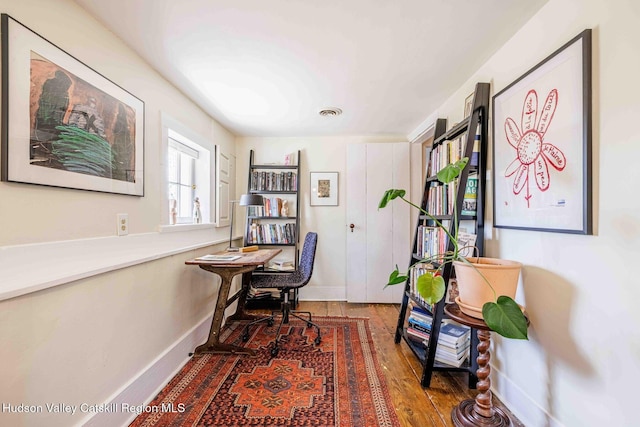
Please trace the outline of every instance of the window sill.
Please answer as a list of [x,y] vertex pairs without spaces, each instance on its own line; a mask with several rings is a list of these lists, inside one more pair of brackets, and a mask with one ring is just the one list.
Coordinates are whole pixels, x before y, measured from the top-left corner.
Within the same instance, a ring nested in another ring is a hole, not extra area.
[[216,227],[214,223],[201,223],[199,224],[185,224],[165,225],[161,225],[159,228],[159,233],[179,232],[195,230],[212,229]]

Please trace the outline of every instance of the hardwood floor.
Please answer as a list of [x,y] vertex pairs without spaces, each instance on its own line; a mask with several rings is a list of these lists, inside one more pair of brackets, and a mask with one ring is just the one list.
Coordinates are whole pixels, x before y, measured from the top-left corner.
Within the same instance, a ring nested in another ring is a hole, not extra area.
[[[468,388],[466,373],[455,373],[435,372],[432,378],[431,387],[423,389],[419,384],[421,368],[417,359],[404,341],[397,345],[393,342],[400,305],[386,304],[357,304],[342,302],[303,302],[298,305],[297,309],[311,312],[316,315],[331,316],[368,317],[378,359],[385,373],[386,380],[398,417],[404,427],[453,426],[450,415],[452,408],[464,399],[475,398],[476,391]],[[513,417],[514,427],[524,427]],[[506,410],[494,395],[494,403]]]

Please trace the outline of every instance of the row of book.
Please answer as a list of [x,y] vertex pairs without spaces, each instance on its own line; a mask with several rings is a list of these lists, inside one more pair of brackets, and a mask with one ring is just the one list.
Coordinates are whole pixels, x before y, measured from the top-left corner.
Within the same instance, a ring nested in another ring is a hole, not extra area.
[[431,153],[430,160],[428,167],[428,176],[436,175],[439,171],[447,165],[455,162],[461,159],[462,155],[462,149],[466,140],[466,133],[454,140],[446,140],[433,148]]
[[[454,140],[446,140],[433,148],[431,154],[426,176],[434,176],[443,168],[448,164],[453,163],[461,159],[464,155],[463,150],[465,146],[467,138],[466,132]],[[479,157],[481,133],[481,129],[478,124],[474,138],[474,143],[471,157],[469,160],[470,166],[478,166],[479,162]]]
[[247,241],[248,244],[293,244],[296,240],[296,223],[276,224],[262,224],[252,223],[248,232]]
[[253,171],[251,175],[250,190],[255,191],[297,191],[297,172],[277,172],[257,171]]
[[251,206],[247,207],[247,212],[248,216],[253,217],[277,217],[284,216],[282,209],[284,205],[287,205],[286,212],[288,216],[292,216],[290,207],[290,203],[286,200],[279,197],[264,197],[263,206]]
[[430,214],[435,216],[440,215],[452,215],[454,202],[456,195],[457,183],[443,184],[434,181],[430,183],[428,191],[428,200],[426,209]]
[[435,267],[430,263],[415,263],[409,271],[409,276],[410,292],[412,296],[424,306],[428,307],[429,309],[433,309],[432,305],[427,303],[420,295],[416,288],[418,277],[419,277],[427,272],[435,273]]
[[[430,258],[439,254],[443,254],[447,251],[448,239],[446,233],[441,227],[436,227],[420,225],[417,231],[417,255],[421,258]],[[442,262],[442,259],[433,259],[434,262]]]
[[[471,333],[470,328],[459,324],[451,320],[447,319],[442,322],[439,333],[435,356],[436,361],[453,366],[460,367],[469,356],[470,338]],[[408,339],[417,344],[427,349],[432,328],[432,317],[428,312],[417,305],[412,304],[407,323],[406,335]]]
[[280,298],[280,290],[276,288],[263,288],[257,289],[259,288],[250,287],[247,294],[247,298],[256,300],[261,299]]
[[[446,185],[435,181],[430,183],[428,193],[427,212],[434,216],[441,215],[451,215],[453,212],[455,198],[457,194],[457,183],[453,183]],[[469,173],[467,181],[461,211],[461,215],[476,215],[477,209],[478,178],[477,173]]]

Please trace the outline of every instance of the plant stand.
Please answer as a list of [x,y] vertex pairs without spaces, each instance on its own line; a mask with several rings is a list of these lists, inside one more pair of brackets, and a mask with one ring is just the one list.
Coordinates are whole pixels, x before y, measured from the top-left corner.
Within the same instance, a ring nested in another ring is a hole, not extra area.
[[457,304],[447,304],[443,311],[452,319],[464,325],[476,329],[479,342],[477,347],[478,351],[478,368],[476,374],[478,379],[477,386],[478,393],[475,399],[468,399],[463,401],[452,410],[451,417],[455,427],[506,427],[512,425],[510,418],[503,410],[493,407],[490,377],[490,354],[489,350],[490,346],[491,331],[483,320],[474,318],[463,313]]

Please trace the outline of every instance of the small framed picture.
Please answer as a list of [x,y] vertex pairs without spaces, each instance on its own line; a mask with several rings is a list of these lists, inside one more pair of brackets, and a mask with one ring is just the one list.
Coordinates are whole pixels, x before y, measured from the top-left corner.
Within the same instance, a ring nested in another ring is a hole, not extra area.
[[464,107],[464,117],[468,117],[471,114],[473,106],[474,92],[471,93],[471,94],[466,97]]
[[455,278],[451,278],[447,287],[445,302],[447,304],[451,304],[455,302],[455,300],[459,295],[457,281]]
[[338,206],[338,172],[310,172],[310,192],[311,196],[310,201],[310,206]]

